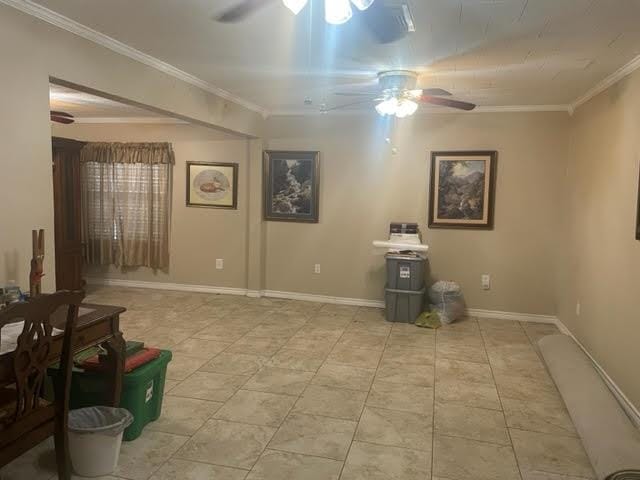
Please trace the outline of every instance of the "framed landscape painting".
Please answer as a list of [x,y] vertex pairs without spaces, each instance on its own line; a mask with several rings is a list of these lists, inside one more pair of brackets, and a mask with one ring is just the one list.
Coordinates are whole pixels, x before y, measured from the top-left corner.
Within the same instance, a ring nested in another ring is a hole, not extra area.
[[238,163],[205,163],[187,162],[186,183],[186,205],[190,207],[201,207],[231,209],[237,209],[238,167]]
[[437,228],[492,229],[494,208],[497,159],[497,151],[441,151],[431,153],[431,166],[429,212],[429,228]]
[[265,151],[263,160],[264,220],[317,223],[319,219],[319,152],[303,151]]

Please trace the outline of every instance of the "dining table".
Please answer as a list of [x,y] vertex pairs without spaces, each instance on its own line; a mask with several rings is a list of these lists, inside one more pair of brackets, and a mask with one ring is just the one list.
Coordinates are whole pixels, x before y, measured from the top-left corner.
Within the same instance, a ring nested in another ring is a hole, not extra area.
[[[75,353],[99,345],[105,350],[105,374],[109,392],[107,400],[111,406],[118,407],[120,402],[124,369],[126,343],[120,330],[120,315],[127,310],[123,307],[117,306],[90,304],[80,304],[73,344]],[[0,358],[0,388],[13,384],[15,380],[13,369],[14,353],[15,347],[11,349],[12,338],[4,338],[0,330],[1,353]],[[52,315],[51,323],[54,328],[52,346],[49,355],[49,363],[54,364],[60,360],[64,336],[63,331],[66,319],[66,311],[60,311]]]

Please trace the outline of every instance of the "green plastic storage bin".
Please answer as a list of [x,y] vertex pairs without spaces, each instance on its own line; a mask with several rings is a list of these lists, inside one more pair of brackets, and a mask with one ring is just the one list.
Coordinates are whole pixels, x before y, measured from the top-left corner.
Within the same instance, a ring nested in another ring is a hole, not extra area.
[[[158,419],[161,413],[167,367],[172,358],[172,351],[162,350],[159,357],[144,365],[124,375],[120,407],[126,409],[134,415],[134,421],[124,432],[123,440],[131,441],[139,437],[144,427],[149,423]],[[71,385],[70,408],[75,409],[106,404],[107,394],[104,373],[88,372],[74,368]]]

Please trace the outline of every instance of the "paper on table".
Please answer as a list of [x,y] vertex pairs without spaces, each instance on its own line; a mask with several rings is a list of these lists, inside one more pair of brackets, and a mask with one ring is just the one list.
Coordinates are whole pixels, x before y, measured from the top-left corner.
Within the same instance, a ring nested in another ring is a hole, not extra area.
[[[10,352],[16,349],[18,337],[22,333],[24,326],[24,321],[5,325],[0,331],[0,355]],[[52,334],[55,336],[63,333],[63,330],[53,328]]]

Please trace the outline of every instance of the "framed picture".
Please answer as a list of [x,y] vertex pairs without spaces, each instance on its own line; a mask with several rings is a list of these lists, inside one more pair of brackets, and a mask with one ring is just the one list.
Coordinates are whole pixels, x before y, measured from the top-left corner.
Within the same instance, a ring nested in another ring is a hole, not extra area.
[[263,168],[264,220],[318,223],[319,218],[319,152],[299,151],[264,151]]
[[497,151],[442,151],[431,153],[430,197],[429,204],[429,228],[439,228],[492,229],[494,208],[497,159]]
[[192,207],[224,208],[225,209],[237,209],[238,167],[238,163],[205,163],[187,162],[186,189],[186,205]]

